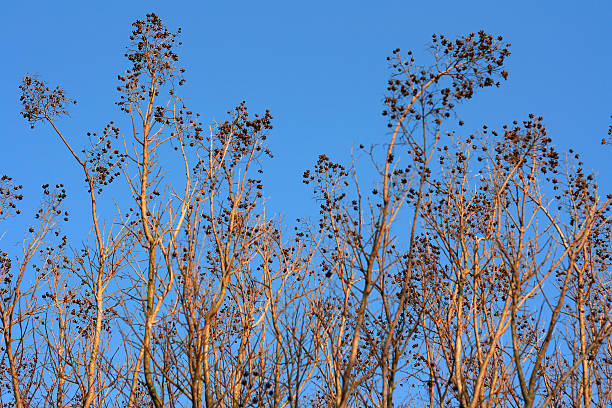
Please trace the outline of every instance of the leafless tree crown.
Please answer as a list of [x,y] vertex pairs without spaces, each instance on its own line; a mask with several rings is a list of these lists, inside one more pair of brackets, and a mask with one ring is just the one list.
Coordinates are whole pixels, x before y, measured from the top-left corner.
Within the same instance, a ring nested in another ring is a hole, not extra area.
[[[32,127],[45,124],[57,137],[85,181],[89,208],[88,227],[79,243],[62,232],[70,216],[64,204],[66,187],[43,185],[40,206],[25,229],[22,251],[0,250],[0,407],[278,407],[603,407],[612,405],[612,371],[610,260],[610,196],[602,197],[596,182],[575,153],[561,155],[554,149],[542,118],[533,115],[494,131],[486,126],[466,138],[454,132],[456,106],[484,87],[498,87],[509,75],[503,68],[510,44],[483,31],[455,39],[433,35],[430,65],[418,65],[411,52],[393,51],[384,110],[387,126],[384,142],[360,147],[352,163],[340,164],[323,154],[302,176],[320,207],[319,214],[299,220],[293,231],[264,212],[262,175],[265,159],[272,156],[265,139],[273,126],[270,111],[252,115],[244,102],[227,112],[227,120],[204,125],[178,92],[185,81],[177,52],[179,31],[169,31],[154,13],[135,23],[125,56],[131,65],[118,78],[118,101],[122,119],[88,135],[87,148],[61,129],[61,121],[74,101],[36,76],[26,76],[21,85],[22,114]],[[21,186],[7,176],[0,178],[0,222],[20,215]]]

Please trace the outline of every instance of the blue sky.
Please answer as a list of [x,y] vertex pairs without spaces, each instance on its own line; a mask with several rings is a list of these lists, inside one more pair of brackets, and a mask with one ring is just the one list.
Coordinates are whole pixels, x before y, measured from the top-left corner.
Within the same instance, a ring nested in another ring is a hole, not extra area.
[[499,89],[486,89],[459,109],[466,135],[486,124],[496,128],[513,120],[524,120],[531,111],[544,117],[554,143],[564,152],[573,147],[584,155],[585,167],[597,171],[603,190],[612,191],[610,158],[612,148],[599,145],[612,121],[612,44],[612,1],[439,1],[435,2],[393,1],[173,1],[54,1],[4,2],[0,25],[4,63],[0,64],[0,110],[2,117],[2,157],[0,173],[10,175],[25,186],[25,195],[35,199],[42,183],[64,183],[73,191],[82,193],[81,176],[49,128],[42,126],[32,131],[20,116],[18,84],[25,73],[39,75],[53,85],[60,85],[80,103],[73,109],[71,118],[60,123],[76,144],[85,143],[85,132],[99,130],[109,121],[122,117],[115,105],[117,77],[127,66],[123,55],[133,21],[155,11],[172,31],[181,26],[183,46],[180,54],[188,82],[183,91],[194,111],[200,112],[204,121],[222,120],[226,111],[245,99],[252,112],[270,109],[275,117],[275,128],[268,139],[276,158],[266,164],[266,192],[271,210],[293,218],[312,211],[311,189],[301,183],[301,174],[323,152],[340,161],[347,160],[351,145],[385,142],[386,128],[380,114],[388,72],[385,59],[395,47],[414,50],[424,65],[428,63],[426,46],[434,32],[454,36],[484,29],[513,43],[508,61],[509,80]]

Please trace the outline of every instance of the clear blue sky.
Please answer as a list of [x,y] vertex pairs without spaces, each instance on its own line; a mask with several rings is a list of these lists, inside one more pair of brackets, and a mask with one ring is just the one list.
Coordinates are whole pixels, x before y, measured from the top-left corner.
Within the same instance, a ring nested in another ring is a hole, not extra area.
[[181,26],[183,47],[180,53],[188,81],[184,91],[195,111],[201,112],[203,120],[222,119],[225,111],[245,99],[253,112],[269,108],[275,117],[275,128],[268,139],[276,158],[267,163],[266,192],[272,209],[293,218],[311,210],[309,188],[301,183],[301,173],[311,166],[320,152],[345,160],[352,144],[384,142],[386,129],[380,115],[388,72],[385,59],[394,48],[413,49],[426,65],[425,45],[436,32],[453,36],[483,29],[506,39],[512,44],[508,67],[510,76],[500,89],[487,89],[459,110],[467,125],[460,129],[467,134],[486,123],[495,128],[514,119],[522,120],[531,112],[544,116],[552,140],[562,152],[573,146],[584,155],[586,169],[595,169],[605,190],[612,190],[611,147],[601,148],[600,141],[606,134],[612,112],[612,1],[603,1],[374,1],[170,1],[55,1],[3,2],[0,14],[3,62],[0,66],[0,110],[2,117],[2,144],[0,173],[7,173],[25,185],[26,196],[36,199],[40,184],[64,182],[74,191],[80,189],[82,177],[51,131],[42,125],[32,132],[19,114],[18,85],[24,73],[37,74],[52,84],[61,84],[79,103],[72,111],[72,119],[61,123],[74,140],[85,141],[84,132],[100,130],[108,121],[122,117],[115,105],[117,77],[127,65],[123,55],[133,21],[155,11],[172,31]]

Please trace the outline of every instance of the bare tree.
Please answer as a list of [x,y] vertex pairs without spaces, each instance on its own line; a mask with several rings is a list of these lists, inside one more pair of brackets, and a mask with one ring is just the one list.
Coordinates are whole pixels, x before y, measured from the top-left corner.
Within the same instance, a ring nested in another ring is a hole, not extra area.
[[[89,134],[90,145],[81,150],[73,136],[63,133],[60,120],[73,102],[60,87],[53,89],[37,77],[26,76],[21,86],[24,117],[33,125],[48,123],[83,175],[91,212],[84,238],[63,236],[61,223],[68,220],[64,185],[43,186],[43,201],[19,255],[0,252],[1,405],[20,407],[254,407],[392,407],[605,406],[611,399],[610,196],[601,199],[594,177],[586,172],[578,157],[559,157],[542,122],[535,114],[495,132],[485,126],[474,135],[461,137],[453,131],[456,107],[482,88],[500,86],[509,44],[483,31],[454,39],[433,35],[430,65],[417,65],[412,54],[394,50],[383,115],[389,120],[385,142],[353,151],[353,163],[344,166],[323,154],[302,180],[314,186],[314,198],[321,205],[318,217],[300,219],[293,229],[266,214],[261,176],[265,159],[273,157],[265,142],[273,126],[271,113],[250,114],[244,102],[227,112],[227,120],[204,125],[180,96],[185,70],[178,65],[178,34],[167,29],[155,13],[135,22],[126,57],[131,65],[120,77],[118,105],[125,118]],[[0,222],[17,214],[21,188],[5,175],[0,182]]]

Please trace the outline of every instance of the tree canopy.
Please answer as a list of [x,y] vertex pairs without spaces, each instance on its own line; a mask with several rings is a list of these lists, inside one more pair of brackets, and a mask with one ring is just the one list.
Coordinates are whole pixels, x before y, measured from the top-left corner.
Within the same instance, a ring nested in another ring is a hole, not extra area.
[[[262,174],[273,155],[266,143],[273,130],[273,115],[268,111],[252,114],[244,101],[227,112],[226,120],[205,123],[180,95],[185,80],[178,53],[180,29],[171,32],[155,13],[135,22],[125,56],[131,66],[117,78],[119,117],[98,132],[88,133],[89,143],[84,149],[78,139],[62,130],[62,120],[76,102],[60,88],[28,74],[20,85],[23,118],[38,132],[51,131],[72,157],[73,168],[83,174],[90,212],[87,223],[78,224],[84,240],[72,239],[65,231],[67,186],[43,184],[42,200],[31,225],[25,220],[22,252],[0,251],[0,401],[3,407],[294,407],[515,407],[608,406],[612,400],[610,195],[600,193],[594,176],[586,172],[579,156],[560,157],[540,116],[533,114],[497,129],[483,128],[466,137],[456,132],[455,109],[483,88],[500,86],[509,76],[504,64],[511,51],[502,37],[481,31],[454,38],[434,34],[427,65],[397,48],[388,59],[390,72],[382,114],[387,124],[380,139],[360,148],[362,160],[339,164],[324,153],[302,176],[320,210],[290,225],[266,214]],[[21,186],[8,175],[0,179],[0,222],[20,215]]]

